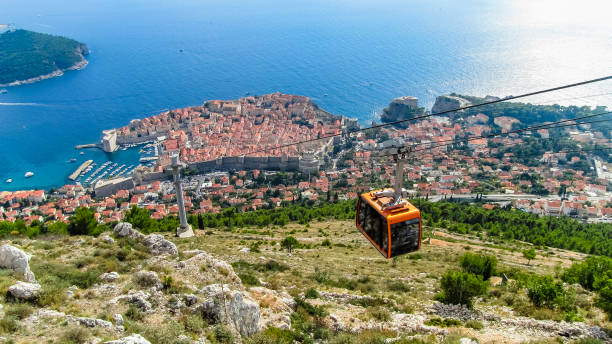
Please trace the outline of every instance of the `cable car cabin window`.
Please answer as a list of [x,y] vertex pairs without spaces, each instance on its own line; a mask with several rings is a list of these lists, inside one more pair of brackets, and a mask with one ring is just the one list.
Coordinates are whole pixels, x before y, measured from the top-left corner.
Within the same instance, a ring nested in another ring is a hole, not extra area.
[[419,249],[420,231],[420,219],[418,218],[413,219],[391,225],[391,257],[415,251]]
[[371,240],[371,241],[377,245],[379,250],[381,250],[384,256],[387,257],[388,247],[388,225],[386,219],[379,213],[365,200],[360,200],[359,214],[358,217],[359,224],[365,233]]

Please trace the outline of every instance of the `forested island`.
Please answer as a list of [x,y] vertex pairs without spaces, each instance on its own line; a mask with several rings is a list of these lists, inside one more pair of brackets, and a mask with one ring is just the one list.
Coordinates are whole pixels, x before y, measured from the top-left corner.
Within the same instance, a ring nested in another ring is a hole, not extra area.
[[88,65],[85,57],[88,53],[87,45],[68,38],[19,29],[7,31],[0,35],[0,86],[12,86],[34,82],[53,77],[62,75],[64,71],[80,69]]

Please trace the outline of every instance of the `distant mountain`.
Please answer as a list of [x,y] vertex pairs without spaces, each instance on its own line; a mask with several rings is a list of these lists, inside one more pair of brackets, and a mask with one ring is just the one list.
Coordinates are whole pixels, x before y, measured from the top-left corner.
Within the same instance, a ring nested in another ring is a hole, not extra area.
[[63,37],[23,30],[11,30],[0,35],[0,86],[12,86],[26,83],[30,83],[61,75],[67,70],[81,69],[87,65],[87,61],[84,56],[89,53],[86,45],[77,41]]

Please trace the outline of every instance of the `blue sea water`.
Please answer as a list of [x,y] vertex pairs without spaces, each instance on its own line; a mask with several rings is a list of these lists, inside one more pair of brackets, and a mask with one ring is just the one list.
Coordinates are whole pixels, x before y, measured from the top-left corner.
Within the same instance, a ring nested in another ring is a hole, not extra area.
[[[282,1],[278,0],[228,1],[189,0],[181,1],[110,0],[106,1],[79,0],[45,1],[2,0],[0,21],[30,30],[67,36],[86,43],[91,51],[87,68],[34,84],[8,88],[8,94],[0,94],[0,190],[43,188],[63,185],[77,164],[67,162],[70,158],[93,159],[99,163],[108,160],[130,164],[137,162],[138,150],[131,150],[108,154],[91,149],[79,156],[74,145],[99,141],[101,130],[126,125],[131,119],[145,117],[169,109],[200,104],[207,99],[234,99],[247,94],[263,94],[277,91],[308,96],[328,111],[360,119],[365,125],[395,97],[406,95],[418,96],[422,105],[431,106],[437,95],[452,92],[468,94],[504,96],[612,74],[612,25],[606,16],[611,10],[609,2],[517,1],[499,1],[315,0]],[[580,105],[611,104],[612,81],[532,99],[541,102],[559,100]],[[34,171],[35,177],[24,179],[25,171]],[[602,94],[602,96],[574,99],[579,96]],[[15,180],[11,185],[3,182],[8,178]]]

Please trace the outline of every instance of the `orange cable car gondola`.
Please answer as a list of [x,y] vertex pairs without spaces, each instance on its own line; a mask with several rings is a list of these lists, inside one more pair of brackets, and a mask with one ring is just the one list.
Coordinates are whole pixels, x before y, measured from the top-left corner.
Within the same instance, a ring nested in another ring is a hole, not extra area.
[[397,155],[393,155],[396,162],[396,172],[394,189],[375,190],[361,194],[358,200],[356,216],[356,226],[360,231],[385,258],[389,258],[419,250],[421,243],[421,218],[420,211],[402,197],[403,166]]

